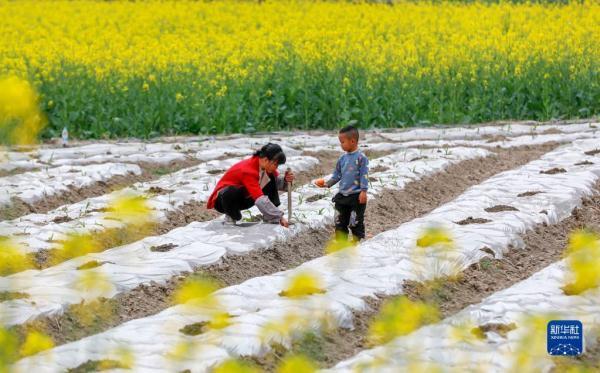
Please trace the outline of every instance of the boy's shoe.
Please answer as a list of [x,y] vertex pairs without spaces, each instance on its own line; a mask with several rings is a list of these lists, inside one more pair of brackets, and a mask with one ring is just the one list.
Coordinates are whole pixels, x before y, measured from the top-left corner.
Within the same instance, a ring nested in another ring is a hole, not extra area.
[[356,212],[354,211],[352,211],[350,216],[349,223],[349,227],[355,227],[357,223],[356,218]]
[[236,221],[231,217],[229,215],[225,215],[224,218],[223,224],[226,225],[236,225]]

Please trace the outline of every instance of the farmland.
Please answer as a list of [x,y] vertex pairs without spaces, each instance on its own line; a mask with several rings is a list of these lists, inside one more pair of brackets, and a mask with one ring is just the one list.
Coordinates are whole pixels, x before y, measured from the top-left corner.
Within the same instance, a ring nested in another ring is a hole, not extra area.
[[[395,369],[406,367],[508,371],[518,366],[534,372],[556,366],[596,367],[598,293],[598,240],[600,195],[598,189],[600,174],[597,122],[565,124],[521,124],[364,132],[360,146],[371,161],[366,239],[357,246],[341,247],[331,239],[333,219],[332,191],[317,189],[310,181],[328,174],[340,153],[336,137],[326,133],[275,133],[256,136],[182,137],[149,142],[106,142],[59,147],[45,146],[26,152],[8,152],[2,168],[13,171],[0,180],[14,189],[2,201],[4,211],[19,205],[1,223],[3,252],[0,311],[7,343],[4,361],[15,372],[128,368],[138,371],[217,371],[331,368],[336,371]],[[204,202],[225,169],[268,141],[281,144],[298,179],[292,192],[294,225],[289,228],[256,222],[256,207],[244,213],[241,226],[223,225],[222,216],[206,209]],[[545,353],[545,322],[557,318],[583,320],[588,354],[582,359],[553,358]],[[171,165],[172,171],[149,173],[144,180],[133,177],[150,164]],[[123,182],[111,191],[95,187],[116,178]],[[103,167],[116,173],[100,172],[95,180],[92,167]],[[47,199],[65,203],[56,208],[47,205]],[[44,189],[26,187],[36,179]]]

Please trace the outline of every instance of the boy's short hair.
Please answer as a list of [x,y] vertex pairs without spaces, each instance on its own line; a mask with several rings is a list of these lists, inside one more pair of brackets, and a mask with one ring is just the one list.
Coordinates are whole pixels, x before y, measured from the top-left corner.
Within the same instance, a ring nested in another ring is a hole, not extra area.
[[359,132],[357,128],[352,125],[348,125],[339,130],[339,134],[343,134],[349,138],[353,139],[357,141],[359,140]]

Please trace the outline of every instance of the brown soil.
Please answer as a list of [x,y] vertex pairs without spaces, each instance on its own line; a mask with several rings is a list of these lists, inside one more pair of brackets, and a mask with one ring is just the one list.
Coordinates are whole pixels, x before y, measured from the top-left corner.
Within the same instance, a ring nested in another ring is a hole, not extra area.
[[491,222],[491,220],[482,218],[474,218],[470,216],[458,222],[455,223],[459,225],[479,224],[484,224],[490,222]]
[[19,292],[1,291],[0,294],[0,302],[8,301],[11,300],[29,298],[29,294]]
[[147,193],[149,193],[157,195],[161,195],[173,193],[174,191],[169,189],[165,189],[160,187],[155,186],[151,186],[147,191]]
[[311,156],[316,158],[320,161],[315,167],[311,168],[308,172],[296,175],[296,179],[294,182],[294,186],[300,186],[309,183],[316,178],[322,177],[332,173],[336,165],[338,159],[342,153],[341,151],[325,151],[317,152],[305,151],[301,154],[304,156]]
[[496,333],[505,338],[506,338],[507,333],[517,328],[517,325],[513,323],[508,324],[496,323],[488,323],[490,324],[481,325],[475,328],[472,333],[479,337],[483,339],[485,338],[485,333],[492,332]]
[[595,149],[597,150],[588,151],[583,154],[585,154],[590,156],[594,156],[595,155],[600,154],[600,149]]
[[[496,174],[519,166],[538,158],[543,154],[553,149],[557,144],[548,144],[539,146],[500,150],[498,154],[484,158],[463,161],[449,167],[444,171],[407,184],[403,190],[389,190],[369,202],[365,219],[368,237],[389,230],[426,213],[455,198],[469,188]],[[29,327],[39,328],[51,336],[57,345],[79,339],[91,334],[110,328],[132,319],[150,316],[170,306],[170,299],[174,291],[189,274],[189,272],[173,277],[163,284],[154,283],[144,284],[111,299],[103,299],[96,303],[71,305],[60,315],[41,317],[34,321],[17,327],[21,334]],[[226,286],[238,284],[251,278],[270,274],[295,267],[307,261],[323,255],[325,246],[331,237],[333,230],[332,226],[321,229],[307,231],[286,242],[278,242],[269,248],[253,251],[243,255],[224,257],[220,263],[207,267],[199,268],[195,271],[210,275]],[[90,324],[82,323],[76,315],[83,313],[88,315],[95,307],[100,307],[111,310],[111,317],[98,317]],[[330,166],[336,162],[337,155],[328,161]],[[324,162],[323,167],[329,166]]]
[[543,131],[542,130],[542,134],[546,135],[551,134],[563,134],[563,132],[556,128],[550,128]]
[[551,174],[566,173],[567,171],[563,168],[552,168],[552,169],[544,171],[540,171],[541,174]]
[[575,166],[586,165],[591,165],[595,163],[588,161],[583,161],[581,162],[575,163]]
[[527,192],[521,193],[516,196],[519,197],[526,197],[536,195],[544,192],[538,191],[529,191]]
[[207,329],[208,322],[204,321],[205,322],[199,322],[191,324],[189,324],[178,330],[182,333],[186,335],[192,336],[196,336],[200,334],[204,333],[208,330]]
[[176,228],[185,226],[196,221],[200,222],[214,219],[220,215],[215,209],[206,209],[206,202],[191,201],[186,203],[177,210],[169,212],[164,222],[160,224],[155,233],[156,234],[164,234]]
[[66,373],[82,373],[97,372],[106,370],[119,369],[128,369],[126,365],[118,361],[105,359],[106,360],[89,360],[82,364],[74,368],[68,369]]
[[506,137],[508,136],[500,135],[485,135],[481,138],[487,140],[486,143],[490,143],[504,141],[510,141],[510,138]]
[[138,182],[150,181],[168,173],[174,172],[180,169],[196,165],[201,162],[196,159],[189,158],[189,159],[173,161],[166,166],[161,166],[154,164],[143,162],[137,163],[142,169],[142,173],[139,175],[130,174],[122,176],[121,175],[115,176],[107,180],[97,182],[92,185],[82,188],[70,188],[65,192],[56,195],[48,196],[41,200],[32,204],[28,204],[17,198],[13,198],[11,206],[0,208],[0,220],[12,220],[30,213],[46,213],[61,206],[79,202],[85,199],[99,196],[125,187]]
[[41,170],[36,168],[31,169],[17,168],[8,171],[6,170],[0,170],[0,177],[4,177],[11,176],[23,173],[30,172],[35,172]]
[[170,251],[175,248],[179,246],[171,243],[169,244],[165,244],[156,246],[152,246],[150,249],[150,251],[155,252],[166,252]]
[[497,212],[516,211],[520,211],[516,208],[511,206],[505,205],[495,205],[497,206],[490,207],[485,209],[486,212],[494,213]]
[[379,172],[384,172],[389,170],[389,167],[384,166],[380,165],[369,169],[369,173],[371,174]]

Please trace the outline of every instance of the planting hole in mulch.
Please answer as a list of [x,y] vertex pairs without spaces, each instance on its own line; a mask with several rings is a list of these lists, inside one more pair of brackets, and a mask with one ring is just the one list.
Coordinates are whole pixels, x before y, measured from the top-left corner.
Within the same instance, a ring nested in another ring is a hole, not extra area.
[[105,359],[103,360],[90,360],[74,368],[67,369],[67,373],[85,373],[116,369],[129,369],[128,366],[116,360]]
[[167,252],[179,246],[171,243],[167,243],[169,244],[165,244],[156,246],[152,246],[150,249],[150,251],[155,252]]
[[595,163],[585,160],[587,161],[583,161],[578,163],[573,164],[576,166],[588,165],[592,165]]
[[482,136],[482,139],[487,139],[486,142],[487,143],[499,142],[506,141],[510,141],[511,139],[506,136],[502,135],[486,135]]
[[470,216],[467,218],[455,223],[459,225],[479,224],[482,224],[487,223],[492,221],[492,220],[481,218],[474,218]]
[[567,171],[563,168],[552,168],[552,169],[544,171],[540,171],[541,174],[549,174],[551,175],[561,173],[566,173]]
[[592,156],[599,154],[600,154],[600,149],[595,149],[597,150],[588,151],[583,154],[587,155]]
[[490,207],[485,209],[486,212],[494,213],[498,212],[513,211],[520,211],[516,208],[511,206],[505,205],[495,205],[497,206]]
[[389,170],[389,167],[381,165],[369,169],[369,173],[384,172]]
[[314,202],[316,201],[324,198],[328,196],[325,194],[318,194],[307,198],[306,201],[309,202]]
[[187,325],[180,329],[179,332],[183,333],[183,334],[191,336],[196,336],[206,332],[207,330],[207,326],[209,322],[205,321],[201,322],[199,322]]
[[0,302],[8,301],[12,300],[21,299],[25,299],[30,297],[29,294],[18,292],[17,292],[4,291],[0,292]]
[[52,220],[52,222],[58,224],[68,222],[73,220],[73,219],[67,216],[58,216]]
[[162,187],[152,186],[146,191],[149,193],[159,195],[170,194],[174,192],[173,190],[161,188]]
[[519,197],[524,197],[533,196],[544,192],[538,191],[529,191],[527,192],[521,193],[516,196]]
[[487,323],[489,324],[482,325],[472,329],[471,333],[481,339],[486,339],[486,333],[493,332],[499,335],[505,339],[509,331],[516,330],[517,326],[515,323],[506,324],[500,323]]

